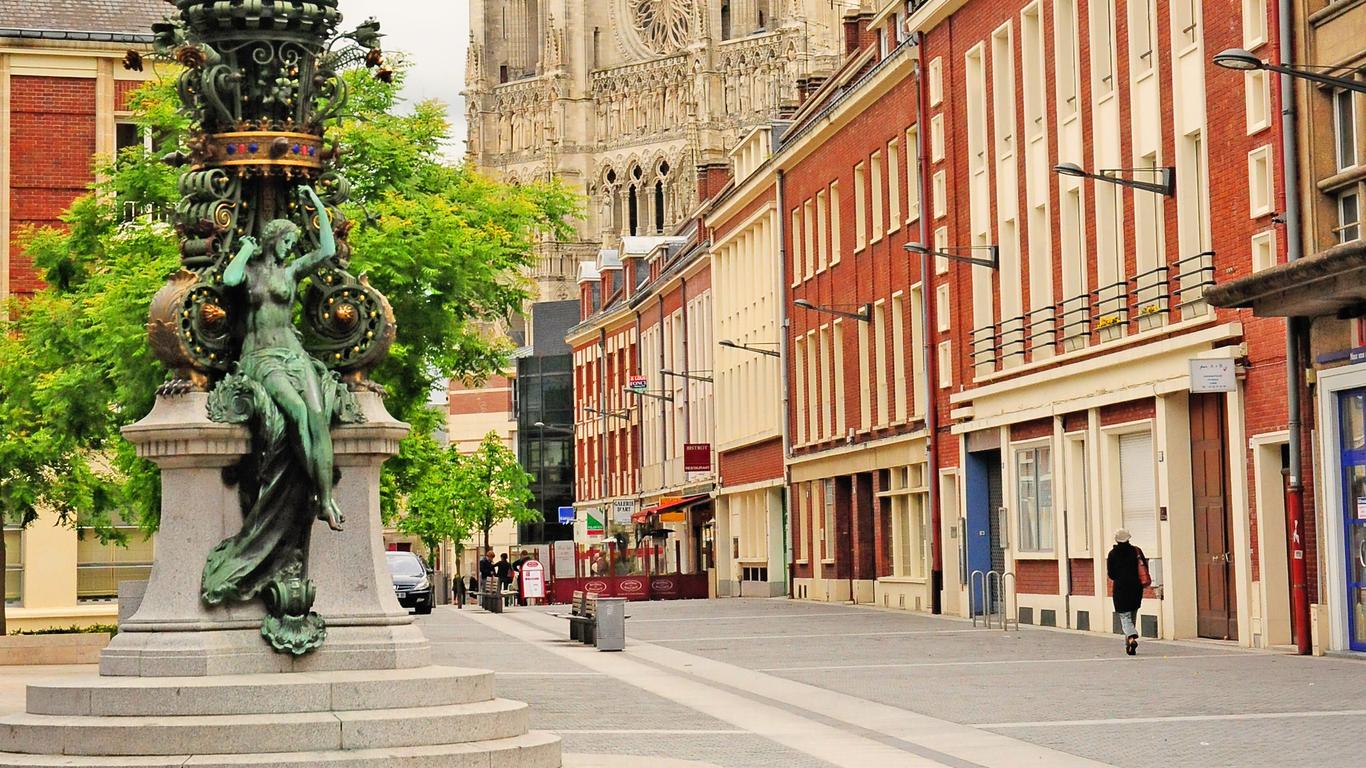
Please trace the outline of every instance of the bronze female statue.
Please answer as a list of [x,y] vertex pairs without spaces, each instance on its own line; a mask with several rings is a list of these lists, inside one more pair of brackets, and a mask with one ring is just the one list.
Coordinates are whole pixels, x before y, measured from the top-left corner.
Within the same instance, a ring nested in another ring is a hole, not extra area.
[[228,288],[243,290],[246,313],[242,347],[235,370],[218,385],[210,400],[211,418],[228,423],[253,422],[253,452],[238,466],[237,479],[246,514],[241,532],[221,543],[208,557],[202,581],[203,599],[211,605],[230,600],[246,601],[264,593],[270,613],[261,630],[277,649],[299,654],[317,647],[326,635],[323,620],[310,610],[314,590],[305,577],[309,539],[315,518],[326,522],[333,530],[341,530],[344,519],[332,495],[336,477],[331,436],[333,421],[361,421],[354,399],[335,373],[307,353],[293,319],[298,283],[336,255],[336,244],[326,207],[311,186],[300,188],[300,202],[317,212],[320,248],[286,263],[298,242],[300,230],[294,222],[280,218],[264,225],[260,243],[247,236],[225,271],[223,281]]

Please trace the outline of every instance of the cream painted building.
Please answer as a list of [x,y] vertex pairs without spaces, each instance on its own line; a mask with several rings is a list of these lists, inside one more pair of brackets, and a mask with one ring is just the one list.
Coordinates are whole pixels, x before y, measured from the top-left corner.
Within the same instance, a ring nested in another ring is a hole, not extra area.
[[776,172],[767,164],[785,122],[755,127],[731,152],[734,182],[719,194],[705,218],[711,232],[712,314],[716,345],[714,368],[718,480],[716,492],[717,592],[720,596],[773,596],[787,594],[786,558],[790,546],[786,536],[784,384],[780,353],[783,298]]

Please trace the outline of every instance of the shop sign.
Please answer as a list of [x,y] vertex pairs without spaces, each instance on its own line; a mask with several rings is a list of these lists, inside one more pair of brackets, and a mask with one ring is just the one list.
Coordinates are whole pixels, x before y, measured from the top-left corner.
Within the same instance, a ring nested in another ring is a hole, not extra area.
[[522,597],[530,599],[543,599],[546,593],[545,572],[544,566],[538,560],[532,560],[524,563],[521,570],[521,581]]
[[558,522],[561,524],[573,524],[576,520],[576,512],[573,506],[562,506],[558,508]]
[[553,543],[553,560],[555,571],[555,579],[567,579],[574,578],[576,574],[576,546],[573,540],[558,540]]
[[589,537],[602,536],[605,532],[605,527],[603,517],[600,510],[590,508],[586,510],[586,532]]
[[689,443],[684,445],[684,472],[710,472],[712,468],[712,447],[710,443]]
[[629,525],[632,521],[632,517],[636,510],[636,504],[634,500],[615,500],[612,505],[612,520],[613,524]]
[[1189,361],[1190,367],[1190,393],[1220,393],[1235,392],[1237,388],[1234,360],[1229,359],[1193,359]]
[[649,388],[648,378],[644,376],[634,375],[629,377],[628,382],[628,387],[631,391],[639,393],[647,392]]

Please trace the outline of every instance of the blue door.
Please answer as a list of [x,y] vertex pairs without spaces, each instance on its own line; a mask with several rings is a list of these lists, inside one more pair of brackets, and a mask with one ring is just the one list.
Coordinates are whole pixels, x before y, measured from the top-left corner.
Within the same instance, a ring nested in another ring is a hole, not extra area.
[[1343,501],[1344,541],[1346,549],[1346,598],[1348,617],[1349,644],[1353,651],[1366,651],[1366,389],[1360,389],[1339,394],[1341,463],[1344,497]]
[[[1000,547],[1001,535],[998,510],[1002,503],[1000,450],[968,452],[965,460],[966,480],[966,528],[964,532],[969,582],[973,572],[1004,571],[1004,551]],[[974,591],[970,582],[969,589],[973,601],[972,610],[975,616],[995,609],[995,600],[984,606],[985,587],[979,576],[978,591]]]

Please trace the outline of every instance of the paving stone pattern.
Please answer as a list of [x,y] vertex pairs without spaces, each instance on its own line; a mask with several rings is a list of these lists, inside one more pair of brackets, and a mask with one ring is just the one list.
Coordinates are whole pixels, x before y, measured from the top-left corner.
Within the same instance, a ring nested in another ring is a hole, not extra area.
[[[1018,632],[978,629],[963,621],[891,611],[775,599],[632,603],[627,642],[643,642],[985,730],[1125,768],[1182,766],[1272,768],[1288,765],[1340,768],[1363,765],[1353,736],[1366,729],[1366,663],[1350,659],[1312,659],[1242,650],[1228,644],[1144,642],[1137,658],[1123,657],[1120,640],[1106,636],[1026,627]],[[423,623],[442,663],[483,666],[499,671],[499,695],[531,702],[533,728],[562,732],[567,751],[669,756],[737,768],[829,766],[824,762],[694,709],[591,670],[443,608]]]

